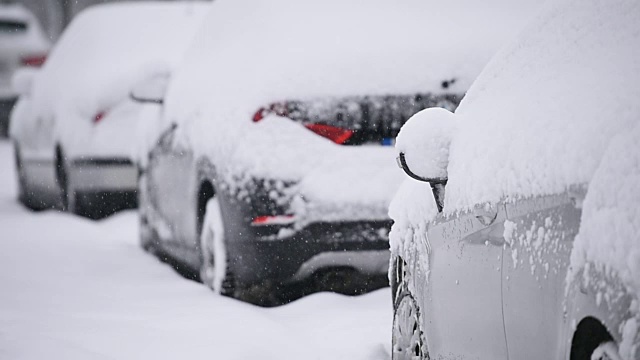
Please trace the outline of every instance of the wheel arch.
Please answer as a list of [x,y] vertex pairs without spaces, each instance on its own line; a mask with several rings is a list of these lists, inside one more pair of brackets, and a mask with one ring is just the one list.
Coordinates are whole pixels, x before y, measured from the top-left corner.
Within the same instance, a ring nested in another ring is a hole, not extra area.
[[216,192],[215,188],[211,180],[205,179],[199,182],[196,200],[196,218],[197,234],[201,234],[207,203],[208,201],[215,196]]
[[593,316],[585,316],[578,324],[572,338],[570,352],[570,360],[590,360],[592,352],[602,343],[614,340],[612,335],[603,323]]

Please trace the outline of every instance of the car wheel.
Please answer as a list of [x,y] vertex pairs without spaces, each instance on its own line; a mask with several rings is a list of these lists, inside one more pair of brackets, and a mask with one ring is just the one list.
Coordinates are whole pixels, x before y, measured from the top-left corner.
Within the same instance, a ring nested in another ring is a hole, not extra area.
[[137,190],[139,208],[138,212],[139,226],[139,242],[142,249],[152,254],[156,252],[156,246],[153,234],[153,230],[149,222],[149,216],[147,207],[150,206],[148,198],[147,187],[147,176],[141,173],[138,178],[138,192]]
[[215,292],[231,296],[234,294],[235,284],[227,266],[226,252],[224,244],[224,230],[220,207],[218,198],[215,196],[208,200],[202,222],[200,237],[200,250],[201,262],[199,274],[201,281]]
[[77,193],[70,183],[68,175],[69,173],[69,166],[61,151],[58,151],[58,154],[56,158],[56,176],[60,188],[63,211],[66,211],[71,213],[81,215],[81,210],[78,201],[78,195]]
[[617,344],[613,341],[608,341],[601,344],[592,352],[591,356],[591,360],[622,360],[618,353]]
[[418,360],[429,359],[420,324],[420,311],[416,301],[408,291],[404,290],[398,298],[394,314],[392,340],[392,359],[397,360]]
[[15,162],[16,170],[18,185],[18,200],[27,207],[31,207],[29,199],[26,178],[26,174],[23,166],[22,161],[18,147],[16,146],[14,151],[15,157]]

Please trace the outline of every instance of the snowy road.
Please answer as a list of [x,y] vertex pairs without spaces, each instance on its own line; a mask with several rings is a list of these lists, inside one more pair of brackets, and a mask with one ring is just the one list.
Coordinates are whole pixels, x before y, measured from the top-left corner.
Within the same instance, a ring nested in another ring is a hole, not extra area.
[[0,141],[0,359],[240,359],[384,359],[389,357],[389,344],[392,313],[389,290],[383,289],[364,296],[352,297],[323,293],[310,296],[278,308],[264,309],[212,294],[201,285],[180,277],[168,266],[145,254],[137,245],[137,221],[135,212],[130,211],[96,222],[52,211],[33,213],[20,206],[15,199],[15,177],[10,142]]

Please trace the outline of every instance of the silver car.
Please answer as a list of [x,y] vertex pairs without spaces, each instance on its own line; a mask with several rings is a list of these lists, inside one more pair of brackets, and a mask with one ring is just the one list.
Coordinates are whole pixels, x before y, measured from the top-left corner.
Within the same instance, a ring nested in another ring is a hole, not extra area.
[[638,214],[632,202],[640,198],[638,175],[640,152],[640,108],[635,98],[640,90],[639,63],[640,26],[637,22],[640,6],[627,1],[608,3],[567,1],[550,6],[510,45],[503,49],[491,62],[465,96],[455,114],[439,109],[426,109],[406,122],[397,138],[398,164],[409,177],[392,203],[390,213],[395,222],[390,237],[392,253],[390,276],[394,308],[393,359],[640,359],[639,259]]

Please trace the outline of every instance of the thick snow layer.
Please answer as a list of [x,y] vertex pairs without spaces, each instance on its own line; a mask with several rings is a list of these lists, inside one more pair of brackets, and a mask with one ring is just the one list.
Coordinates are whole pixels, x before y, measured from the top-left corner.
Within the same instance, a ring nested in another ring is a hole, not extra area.
[[407,165],[412,172],[424,178],[435,179],[446,179],[450,145],[451,140],[455,134],[457,125],[456,116],[448,110],[440,108],[428,108],[414,115],[402,128],[396,139],[396,151],[405,154]]
[[323,293],[310,296],[278,308],[264,309],[216,295],[202,285],[183,279],[168,267],[145,254],[137,245],[137,215],[133,212],[127,212],[96,222],[56,212],[33,213],[16,204],[11,145],[0,141],[0,189],[0,288],[0,359],[172,359],[179,358],[202,359],[388,359],[390,355],[391,304],[388,289],[357,297]]
[[535,19],[517,39],[498,54],[478,78],[456,111],[461,128],[451,145],[445,213],[470,208],[476,204],[536,195],[558,193],[575,184],[584,184],[590,181],[610,141],[616,134],[629,131],[638,122],[640,81],[640,3],[630,0],[595,0],[586,2],[577,0],[561,0],[553,2],[543,14]]
[[[34,116],[56,119],[53,137],[64,137],[67,152],[86,156],[94,152],[100,154],[100,146],[94,146],[94,137],[99,136],[102,125],[122,114],[115,114],[127,100],[132,86],[152,73],[169,71],[178,63],[210,4],[200,2],[178,3],[149,2],[145,3],[111,4],[94,6],[79,14],[68,27],[52,51],[36,80],[29,100]],[[119,136],[106,136],[112,145],[102,152],[115,151],[117,146],[128,150],[135,138],[127,135],[135,133],[135,124],[120,126]],[[92,120],[99,111],[107,113],[102,123],[94,126]],[[120,116],[125,121],[133,123],[137,116]],[[16,123],[25,122],[21,118]]]
[[[640,3],[632,0],[558,0],[549,3],[515,40],[496,55],[469,90],[455,114],[457,125],[450,149],[444,212],[448,215],[479,205],[563,192],[577,185],[588,186],[580,232],[571,259],[574,274],[593,262],[606,275],[617,275],[637,299],[640,294],[640,215],[637,206],[640,201],[640,104],[637,100],[640,87]],[[414,244],[408,241],[424,233],[424,229],[437,213],[430,208],[433,199],[426,184],[419,188],[407,179],[391,206],[390,213],[395,222],[391,235],[391,249],[401,254]],[[633,318],[627,321],[620,349],[628,354],[632,351],[629,344],[637,335],[631,331],[637,323]],[[539,240],[547,236],[541,226],[533,246],[545,246]],[[506,221],[505,238],[510,243],[513,223]],[[426,130],[416,141],[428,141],[430,135]],[[640,311],[637,300],[631,306],[634,315]]]
[[[640,299],[640,210],[638,206],[640,202],[640,123],[633,130],[619,135],[613,139],[594,175],[584,201],[580,231],[575,241],[571,261],[573,273],[583,269],[586,264],[590,263],[609,274],[614,273],[627,285],[637,299]],[[640,308],[631,310],[640,317]]]
[[[192,145],[198,155],[205,154],[213,160],[219,174],[229,177],[231,186],[242,185],[236,179],[274,178],[300,182],[302,197],[332,202],[312,205],[316,209],[341,209],[356,216],[360,211],[346,211],[354,200],[382,215],[401,179],[394,167],[392,150],[338,146],[289,121],[272,116],[253,124],[253,115],[261,108],[275,102],[290,100],[319,100],[344,96],[399,95],[422,93],[464,93],[498,46],[535,6],[535,1],[517,1],[493,0],[480,4],[464,0],[443,2],[410,0],[397,1],[375,0],[368,2],[335,0],[317,1],[280,0],[221,0],[216,2],[171,82],[166,101],[165,118],[178,123],[177,140]],[[447,89],[442,86],[442,81],[449,81]]]

